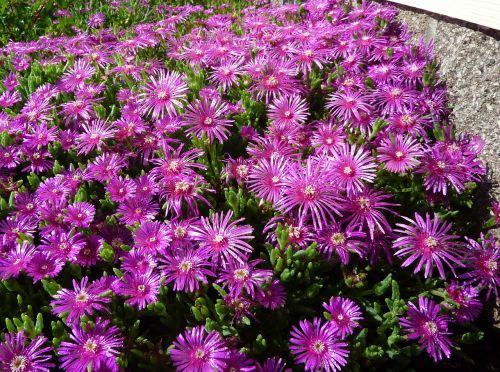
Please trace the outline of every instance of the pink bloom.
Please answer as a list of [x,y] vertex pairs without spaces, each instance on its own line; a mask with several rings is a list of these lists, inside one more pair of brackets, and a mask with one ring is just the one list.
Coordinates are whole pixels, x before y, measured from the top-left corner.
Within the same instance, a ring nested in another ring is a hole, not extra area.
[[191,371],[200,371],[223,370],[229,357],[229,352],[224,342],[216,331],[212,331],[206,335],[205,326],[197,326],[177,336],[176,340],[173,342],[174,348],[170,350],[170,356],[177,370],[186,372]]
[[183,78],[178,72],[166,72],[162,69],[157,76],[150,77],[149,82],[146,83],[144,90],[140,97],[141,110],[144,115],[150,114],[154,119],[163,118],[166,114],[174,116],[177,108],[182,108],[184,103],[188,87]]
[[433,301],[425,297],[419,297],[419,302],[418,307],[412,303],[408,303],[408,309],[407,318],[401,318],[400,323],[408,334],[408,339],[419,339],[419,343],[422,350],[426,350],[427,352],[436,362],[444,357],[449,358],[451,353],[452,344],[448,336],[452,334],[448,331],[448,324],[449,318],[443,315],[439,315],[440,310],[440,306]]
[[92,315],[94,311],[108,311],[106,304],[112,300],[108,297],[104,296],[104,290],[99,282],[94,282],[88,285],[88,277],[83,277],[79,285],[74,279],[73,282],[73,286],[74,290],[69,290],[64,288],[60,290],[54,295],[54,299],[51,303],[53,313],[60,316],[64,313],[68,313],[66,320],[68,323],[78,324],[82,315]]
[[418,158],[422,156],[422,152],[420,144],[414,138],[398,135],[394,138],[385,138],[378,149],[378,160],[384,163],[384,167],[391,172],[404,173],[416,167],[419,163]]
[[362,319],[360,308],[350,299],[339,297],[331,297],[328,303],[323,303],[323,308],[329,312],[330,316],[330,323],[336,332],[337,336],[344,340],[347,335],[352,335],[354,328],[360,327],[358,321]]
[[130,297],[124,302],[132,306],[136,306],[140,310],[144,308],[149,304],[157,301],[157,295],[159,294],[160,282],[160,276],[152,271],[143,274],[133,273],[126,273],[122,280],[118,280],[115,284],[116,292],[120,295]]
[[446,278],[443,263],[447,265],[455,275],[454,266],[463,267],[461,261],[463,252],[454,240],[458,237],[453,235],[447,235],[452,227],[451,223],[441,223],[436,213],[433,219],[426,213],[425,220],[417,213],[415,213],[415,221],[403,216],[410,224],[396,224],[401,228],[394,231],[403,234],[393,242],[393,247],[398,251],[394,254],[399,257],[409,256],[402,264],[402,267],[409,267],[412,263],[417,262],[414,273],[421,271],[423,267],[425,270],[424,276],[427,278],[431,276],[435,265],[437,266],[439,274],[442,279]]
[[201,100],[197,100],[188,106],[184,115],[183,119],[186,125],[192,126],[185,132],[200,139],[204,134],[210,142],[214,142],[216,138],[220,142],[224,142],[229,136],[230,132],[228,128],[232,126],[232,120],[227,119],[228,112],[228,108],[227,104],[219,99],[212,99],[202,98]]
[[201,217],[201,226],[193,226],[192,236],[193,240],[199,242],[201,248],[207,249],[207,253],[211,256],[212,261],[216,264],[220,261],[224,267],[227,267],[228,263],[231,258],[242,263],[246,258],[254,249],[247,242],[253,238],[252,234],[253,228],[249,225],[237,225],[244,219],[240,219],[230,222],[234,212],[229,211],[225,216],[223,212],[214,214],[210,219]]
[[278,201],[276,208],[284,213],[288,213],[295,210],[299,219],[305,221],[309,218],[311,218],[315,227],[321,227],[329,221],[334,219],[333,215],[338,212],[338,198],[336,192],[336,188],[332,182],[324,163],[319,159],[307,158],[304,168],[300,163],[291,164],[288,170],[288,176],[285,181],[283,195]]
[[328,323],[322,323],[320,318],[314,318],[312,323],[306,320],[301,320],[298,327],[294,325],[291,333],[290,344],[290,349],[295,358],[296,364],[304,364],[305,371],[314,371],[323,370],[327,372],[334,372],[339,370],[347,364],[347,357],[349,353],[347,349],[347,343],[338,341],[335,329]]
[[209,265],[209,256],[205,250],[199,249],[179,249],[171,253],[167,253],[164,258],[159,260],[163,263],[160,268],[166,279],[165,283],[174,282],[174,290],[178,291],[193,292],[199,289],[199,282],[208,283],[207,277],[215,275],[208,269]]
[[375,178],[376,165],[373,158],[361,147],[358,148],[354,145],[348,145],[346,144],[334,153],[330,161],[329,169],[337,184],[342,188],[346,190],[349,194],[357,190],[362,191],[364,184],[363,182],[373,182]]
[[295,95],[293,96],[282,96],[274,99],[268,109],[268,117],[277,125],[293,125],[295,126],[303,123],[307,119],[308,113],[306,101],[299,96]]

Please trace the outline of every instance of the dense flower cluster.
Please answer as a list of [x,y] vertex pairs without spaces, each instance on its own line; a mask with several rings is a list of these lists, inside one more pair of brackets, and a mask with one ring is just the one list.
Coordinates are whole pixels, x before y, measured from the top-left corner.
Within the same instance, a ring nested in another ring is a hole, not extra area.
[[[407,345],[414,339],[435,361],[452,356],[454,345],[480,315],[483,298],[498,298],[500,245],[491,235],[480,235],[476,227],[460,218],[474,203],[474,186],[485,174],[485,167],[478,157],[485,144],[479,137],[455,134],[449,119],[445,87],[439,81],[431,47],[423,42],[413,45],[406,27],[395,20],[395,8],[366,1],[310,0],[301,5],[225,4],[215,7],[142,5],[151,12],[151,20],[121,31],[111,26],[120,2],[88,15],[87,26],[72,36],[45,36],[33,42],[11,42],[0,51],[2,86],[0,96],[0,259],[1,295],[6,299],[0,310],[8,329],[0,346],[0,366],[7,371],[47,371],[56,364],[65,371],[111,371],[174,367],[180,371],[285,371],[294,364],[306,370],[338,371],[352,361],[359,369],[363,359],[402,363],[416,351]],[[500,222],[499,204],[493,204],[493,224]]]

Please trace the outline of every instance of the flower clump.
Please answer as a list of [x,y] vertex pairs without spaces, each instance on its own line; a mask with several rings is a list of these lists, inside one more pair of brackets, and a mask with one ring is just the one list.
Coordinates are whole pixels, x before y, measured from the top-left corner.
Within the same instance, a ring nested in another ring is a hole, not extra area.
[[[289,371],[291,367],[313,371],[336,371],[345,368],[409,369],[412,358],[424,351],[437,363],[483,335],[474,324],[488,300],[498,299],[500,242],[486,230],[500,222],[499,203],[494,203],[490,222],[469,217],[477,206],[476,186],[487,173],[479,157],[485,141],[465,133],[457,134],[450,119],[446,88],[439,78],[431,44],[413,43],[406,26],[397,21],[395,7],[366,1],[309,0],[300,5],[276,5],[263,1],[174,6],[116,1],[74,15],[83,22],[68,35],[50,34],[28,42],[10,42],[0,50],[0,269],[0,312],[7,329],[0,344],[0,367],[7,371],[47,371],[55,366],[66,371],[176,370],[183,371]],[[119,23],[123,14],[144,14],[141,22],[125,27]],[[56,15],[63,19],[72,13],[62,8]]]

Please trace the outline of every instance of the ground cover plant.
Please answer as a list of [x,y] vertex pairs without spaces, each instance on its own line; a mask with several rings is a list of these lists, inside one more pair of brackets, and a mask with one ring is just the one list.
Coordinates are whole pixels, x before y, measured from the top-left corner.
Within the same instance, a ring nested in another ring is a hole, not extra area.
[[1,50],[0,135],[0,316],[4,321],[0,350],[0,371],[166,371],[410,370],[418,363],[474,362],[466,353],[467,346],[484,338],[476,320],[498,297],[500,251],[498,241],[488,230],[500,222],[500,206],[493,202],[489,221],[477,219],[477,185],[487,173],[479,156],[485,144],[481,138],[454,131],[446,94],[430,44],[411,44],[408,29],[396,20],[395,7],[363,1],[314,0],[298,5],[275,6],[265,2],[198,5],[166,5],[159,2],[92,2],[78,9],[53,1],[37,5],[44,15],[48,6],[58,8],[41,27],[24,29],[25,37],[48,33],[29,41],[8,41]]

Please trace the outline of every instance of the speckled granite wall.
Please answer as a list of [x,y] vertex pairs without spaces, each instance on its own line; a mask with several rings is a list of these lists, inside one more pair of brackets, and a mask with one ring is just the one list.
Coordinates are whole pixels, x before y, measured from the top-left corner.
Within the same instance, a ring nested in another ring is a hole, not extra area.
[[488,29],[481,29],[477,26],[437,15],[419,11],[406,7],[400,7],[400,19],[407,24],[417,40],[423,34],[426,40],[434,40],[434,51],[440,63],[441,76],[448,84],[450,101],[454,108],[454,121],[459,129],[479,134],[488,141],[483,157],[489,167],[489,177],[493,185],[492,193],[498,198],[500,194],[500,31]]

